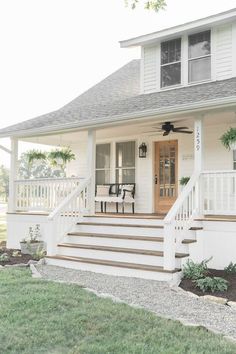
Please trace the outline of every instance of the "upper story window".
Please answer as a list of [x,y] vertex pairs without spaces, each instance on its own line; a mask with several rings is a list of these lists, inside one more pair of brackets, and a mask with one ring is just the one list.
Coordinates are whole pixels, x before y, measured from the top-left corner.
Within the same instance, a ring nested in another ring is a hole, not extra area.
[[181,82],[181,39],[179,38],[177,39],[176,39],[161,43],[161,88],[180,84]]
[[188,65],[189,83],[191,83],[209,80],[211,79],[211,32],[209,31],[199,33],[195,34],[188,37],[188,56],[189,60]]

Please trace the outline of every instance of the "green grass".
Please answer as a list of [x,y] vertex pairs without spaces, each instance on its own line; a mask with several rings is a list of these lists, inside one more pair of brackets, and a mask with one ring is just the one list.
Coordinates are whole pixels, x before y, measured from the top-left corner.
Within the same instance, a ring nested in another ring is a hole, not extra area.
[[121,303],[114,303],[110,300],[99,298],[76,285],[69,285],[44,281],[31,278],[29,270],[21,269],[6,269],[0,271],[0,353],[7,354],[36,354],[41,353],[56,354],[173,354],[195,353],[200,354],[204,353],[225,354],[236,353],[236,346],[222,338],[209,332],[202,328],[192,328],[183,326],[178,322],[162,319],[147,311],[133,308]]
[[0,214],[0,244],[1,242],[1,241],[5,241],[6,239],[6,218],[5,214]]

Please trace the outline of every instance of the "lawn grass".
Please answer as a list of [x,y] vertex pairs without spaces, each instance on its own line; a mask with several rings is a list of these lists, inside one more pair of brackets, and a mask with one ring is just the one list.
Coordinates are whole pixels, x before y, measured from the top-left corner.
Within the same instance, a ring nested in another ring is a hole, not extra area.
[[205,353],[224,354],[236,353],[236,346],[230,342],[201,328],[192,328],[183,326],[178,322],[162,319],[147,311],[133,308],[121,303],[115,303],[108,299],[100,298],[76,285],[72,285],[49,282],[32,278],[28,269],[8,269],[0,270],[0,353],[9,354],[37,354],[41,353],[58,354],[176,354],[192,353],[201,354]]
[[6,215],[1,213],[0,216],[0,244],[1,242],[6,240]]

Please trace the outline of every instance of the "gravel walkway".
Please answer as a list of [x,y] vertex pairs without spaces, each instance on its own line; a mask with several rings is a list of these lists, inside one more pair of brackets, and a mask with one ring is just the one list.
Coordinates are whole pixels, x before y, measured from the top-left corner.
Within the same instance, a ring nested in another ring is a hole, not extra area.
[[236,341],[236,310],[228,306],[213,303],[185,294],[181,289],[171,288],[167,283],[150,280],[139,279],[135,278],[118,277],[107,275],[52,266],[46,265],[38,265],[37,268],[43,278],[53,280],[75,283],[92,290],[100,295],[108,295],[119,299],[133,306],[137,306],[145,308],[154,312],[158,315],[172,319],[179,320],[184,324],[195,325],[201,325],[213,331],[235,339]]

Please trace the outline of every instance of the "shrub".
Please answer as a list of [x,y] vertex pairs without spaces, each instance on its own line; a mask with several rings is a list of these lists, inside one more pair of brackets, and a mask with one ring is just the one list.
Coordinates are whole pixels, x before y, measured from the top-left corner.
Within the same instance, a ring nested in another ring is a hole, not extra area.
[[0,262],[5,262],[9,261],[9,257],[7,253],[4,253],[0,255]]
[[206,278],[198,279],[194,281],[197,287],[204,292],[209,291],[210,291],[213,293],[218,291],[220,292],[227,291],[229,282],[224,279],[220,277],[204,277]]
[[189,279],[196,280],[205,277],[208,273],[208,269],[207,264],[210,260],[211,258],[207,260],[203,260],[202,262],[198,263],[196,263],[191,260],[187,260],[187,261],[183,268],[183,272],[184,278]]
[[230,274],[232,273],[236,273],[236,263],[230,262],[228,266],[223,269],[227,272],[226,273]]

